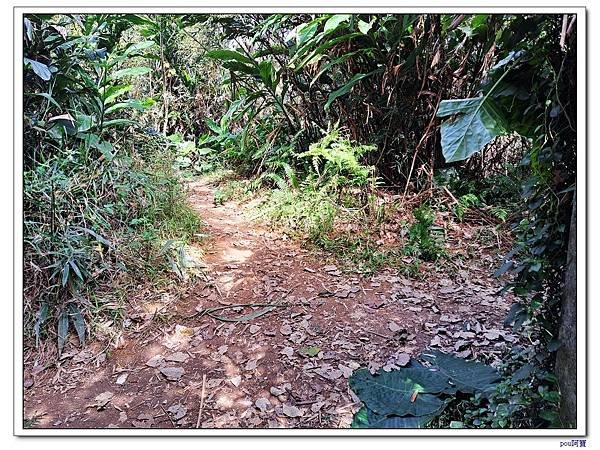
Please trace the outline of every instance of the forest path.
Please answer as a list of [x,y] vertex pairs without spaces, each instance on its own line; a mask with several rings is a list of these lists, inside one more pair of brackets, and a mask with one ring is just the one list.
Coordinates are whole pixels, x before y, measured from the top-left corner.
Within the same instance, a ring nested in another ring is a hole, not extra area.
[[[174,290],[172,286],[158,291],[139,290],[127,312],[128,325],[116,350],[73,349],[60,361],[59,368],[35,366],[33,360],[26,360],[26,378],[32,382],[25,392],[25,418],[35,418],[31,426],[47,428],[176,428],[262,428],[285,427],[336,428],[349,426],[360,404],[348,388],[348,378],[357,367],[389,370],[406,363],[407,356],[416,356],[429,345],[467,357],[501,352],[503,340],[514,339],[501,325],[512,299],[495,295],[501,285],[481,262],[453,275],[438,271],[429,274],[425,280],[406,279],[390,268],[368,277],[339,270],[331,256],[311,253],[283,235],[251,219],[254,204],[230,202],[220,206],[213,205],[214,185],[205,180],[189,183],[189,201],[205,223],[208,236],[202,247],[205,275]],[[207,308],[222,308],[211,315],[205,313]],[[250,306],[231,308],[231,303]],[[269,311],[263,305],[275,305]]]

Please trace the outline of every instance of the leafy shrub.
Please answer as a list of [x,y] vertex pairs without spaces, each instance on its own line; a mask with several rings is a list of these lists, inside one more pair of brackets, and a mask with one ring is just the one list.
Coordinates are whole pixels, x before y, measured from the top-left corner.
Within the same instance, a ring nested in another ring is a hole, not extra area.
[[421,358],[431,365],[426,366],[415,360],[411,360],[407,366],[394,371],[372,374],[366,369],[355,371],[349,381],[350,387],[364,403],[364,407],[355,416],[352,426],[358,428],[422,428],[442,413],[449,403],[462,394],[473,394],[482,398],[488,398],[495,389],[500,378],[498,372],[493,368],[475,361],[467,361],[438,351],[422,353]]
[[433,225],[435,216],[430,207],[422,205],[412,211],[416,222],[412,224],[409,230],[409,234],[408,243],[405,247],[405,253],[421,258],[427,261],[435,261],[445,254],[443,246],[443,230]]
[[287,188],[274,190],[269,193],[266,201],[261,204],[262,215],[269,218],[271,222],[297,235],[305,235],[314,241],[332,231],[337,208],[326,188],[315,188],[313,179],[309,179],[297,190]]
[[[201,225],[198,215],[185,204],[185,195],[170,165],[172,160],[166,152],[160,152],[161,145],[157,144],[154,150],[146,150],[148,160],[137,156],[119,156],[109,164],[103,161],[94,161],[85,165],[51,160],[25,173],[24,200],[25,217],[24,222],[26,301],[26,333],[35,331],[36,339],[40,340],[42,329],[40,325],[68,308],[81,310],[83,315],[93,321],[85,299],[94,286],[113,279],[116,273],[126,270],[132,276],[146,276],[149,269],[163,265],[157,251],[164,239],[174,237],[190,241]],[[35,308],[38,316],[34,321]],[[143,146],[153,145],[147,142]]]
[[462,222],[465,212],[471,207],[480,205],[480,200],[476,195],[472,194],[466,194],[459,197],[458,202],[453,209],[454,213],[460,222],[461,220]]
[[[45,334],[50,321],[57,329],[59,354],[63,348],[69,331],[72,326],[83,344],[101,306],[91,304],[95,289],[107,283],[117,292],[122,273],[146,273],[152,262],[160,262],[157,253],[161,241],[173,234],[182,239],[189,239],[200,224],[198,217],[184,203],[184,194],[172,168],[173,158],[157,137],[141,134],[132,128],[131,111],[144,111],[154,100],[126,97],[134,88],[129,81],[150,71],[149,67],[132,64],[132,58],[143,58],[155,42],[145,41],[120,45],[120,36],[125,29],[141,19],[133,15],[91,15],[30,16],[24,19],[24,94],[24,260],[25,336],[35,335],[37,344]],[[123,127],[129,127],[126,141],[117,139],[124,134]]]
[[351,197],[353,202],[366,203],[369,197],[359,194],[374,183],[373,168],[360,163],[358,158],[375,147],[354,144],[334,129],[317,142],[311,145],[309,150],[298,155],[298,159],[311,158],[311,163],[305,170],[304,181],[300,182],[298,174],[291,166],[283,161],[270,163],[271,168],[281,167],[281,174],[271,171],[266,171],[256,180],[255,187],[261,185],[265,179],[271,180],[277,188],[270,192],[267,199],[262,206],[263,214],[276,224],[297,234],[306,235],[315,242],[322,240],[333,230],[333,223],[345,200]]

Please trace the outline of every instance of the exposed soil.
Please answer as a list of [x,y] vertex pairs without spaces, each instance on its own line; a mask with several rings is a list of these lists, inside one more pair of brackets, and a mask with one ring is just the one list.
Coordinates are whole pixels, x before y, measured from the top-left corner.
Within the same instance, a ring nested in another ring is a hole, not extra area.
[[[206,267],[198,278],[184,283],[174,283],[158,292],[143,287],[132,295],[123,334],[116,349],[97,342],[82,350],[71,345],[57,364],[34,364],[42,359],[31,353],[25,359],[25,417],[27,426],[46,428],[171,428],[175,427],[236,428],[292,427],[329,428],[348,427],[361,404],[348,387],[348,378],[357,367],[388,370],[406,363],[407,356],[418,356],[427,346],[491,362],[498,361],[508,341],[516,339],[501,325],[513,298],[497,293],[503,284],[490,276],[496,260],[492,250],[480,250],[476,257],[451,272],[433,264],[424,281],[406,278],[389,268],[369,277],[342,271],[333,257],[318,254],[248,218],[252,205],[232,202],[217,207],[213,205],[213,187],[207,181],[190,184],[190,202],[202,217],[209,235],[202,247]],[[209,315],[204,310],[233,304],[258,305],[250,307],[224,308]],[[255,311],[256,318],[242,317]],[[276,305],[268,312],[264,305]]]

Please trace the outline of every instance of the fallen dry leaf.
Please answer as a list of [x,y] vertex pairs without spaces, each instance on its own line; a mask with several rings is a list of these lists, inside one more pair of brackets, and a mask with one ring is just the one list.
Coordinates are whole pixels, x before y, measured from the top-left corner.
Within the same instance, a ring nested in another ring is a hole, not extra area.
[[104,409],[111,400],[114,395],[111,391],[107,391],[102,393],[95,397],[95,402],[97,402],[93,405],[99,410],[100,410]]
[[167,409],[167,411],[173,415],[173,420],[178,420],[184,417],[187,413],[187,408],[184,406],[180,404],[175,404]]
[[289,357],[290,358],[293,356],[294,350],[292,347],[285,347],[280,353]]
[[264,398],[261,397],[255,401],[255,405],[261,412],[265,412],[271,405],[271,404],[268,399]]
[[126,381],[128,377],[128,373],[123,373],[119,375],[116,381],[116,384],[119,385],[123,385]]
[[242,377],[240,375],[234,377],[229,380],[235,387],[238,387],[240,385]]
[[190,356],[186,353],[182,352],[177,352],[165,358],[168,361],[182,363],[186,361],[189,357]]
[[161,355],[156,355],[146,362],[147,367],[148,366],[153,367],[155,368],[159,366],[163,363],[164,363],[164,357]]
[[406,353],[402,353],[398,355],[395,361],[395,364],[399,366],[404,366],[409,363],[410,359],[410,355],[409,355]]
[[282,409],[283,414],[290,418],[301,417],[303,414],[301,410],[295,406],[288,405],[284,403]]
[[250,371],[255,370],[257,366],[257,361],[255,360],[250,360],[246,363],[245,368],[245,370]]
[[291,335],[293,331],[290,325],[286,324],[285,324],[280,327],[280,330],[279,330],[282,335]]
[[178,381],[182,377],[185,372],[185,370],[181,367],[164,367],[159,369],[162,374],[170,381]]
[[393,322],[389,322],[388,325],[388,329],[393,332],[397,332],[401,330],[402,329],[397,323]]
[[274,386],[270,388],[270,393],[276,397],[281,395],[285,393],[285,389],[282,389]]

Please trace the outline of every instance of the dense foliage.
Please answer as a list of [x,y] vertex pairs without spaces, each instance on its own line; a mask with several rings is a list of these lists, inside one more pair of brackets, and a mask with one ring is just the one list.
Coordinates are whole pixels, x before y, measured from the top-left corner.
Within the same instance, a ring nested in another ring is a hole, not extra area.
[[94,289],[100,284],[112,284],[114,289],[122,271],[146,273],[155,247],[166,237],[190,238],[199,225],[197,217],[184,206],[182,189],[170,163],[174,159],[164,148],[163,143],[132,128],[127,110],[142,111],[153,103],[152,99],[126,98],[133,87],[129,81],[150,72],[150,67],[126,65],[133,57],[142,57],[155,45],[151,40],[122,46],[118,38],[133,18],[109,16],[32,16],[25,19],[24,124],[24,216],[25,334],[34,334],[37,342],[50,331],[44,324],[55,323],[59,353],[64,346],[71,323],[82,344],[90,332],[86,317],[105,315],[113,319],[119,318],[122,306],[116,292],[101,294]]

